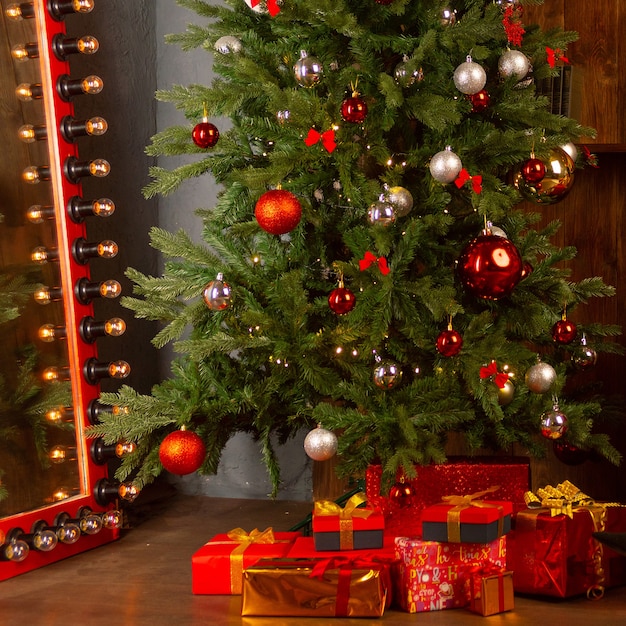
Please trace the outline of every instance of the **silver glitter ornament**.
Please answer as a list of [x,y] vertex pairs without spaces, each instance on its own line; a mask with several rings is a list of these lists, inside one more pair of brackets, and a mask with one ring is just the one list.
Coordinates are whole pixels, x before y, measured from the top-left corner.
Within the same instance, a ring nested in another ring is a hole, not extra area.
[[304,449],[308,457],[316,461],[324,461],[333,457],[337,453],[338,441],[336,435],[332,432],[318,425],[318,426],[307,434],[304,441]]
[[379,200],[370,205],[368,212],[368,220],[373,225],[388,226],[392,224],[396,221],[396,213],[393,205],[388,202]]
[[431,158],[429,166],[431,174],[435,180],[444,184],[453,182],[458,176],[462,168],[462,163],[457,154],[453,152],[450,146],[446,146],[445,150],[438,152]]
[[306,51],[300,51],[300,59],[294,64],[294,74],[299,85],[308,88],[312,87],[320,81],[323,74],[323,68],[321,62],[315,57],[308,55]]
[[487,79],[485,69],[480,65],[472,61],[472,57],[468,55],[465,62],[459,65],[456,69],[453,76],[453,80],[456,87],[461,93],[468,95],[476,94],[484,88]]
[[395,186],[388,189],[385,195],[386,200],[394,206],[396,217],[402,217],[408,214],[413,207],[414,202],[413,197],[409,190],[400,186]]
[[222,54],[237,53],[241,51],[242,47],[242,42],[235,36],[228,35],[219,38],[214,45],[215,50]]
[[529,390],[534,393],[541,394],[548,392],[556,380],[557,376],[557,372],[549,363],[540,362],[527,369],[525,376],[525,383]]
[[501,77],[506,78],[513,77],[520,81],[522,79],[527,75],[531,68],[530,60],[521,51],[515,50],[507,50],[500,58],[498,62],[498,70]]
[[376,386],[382,389],[389,390],[399,385],[402,379],[402,371],[399,365],[392,361],[380,359],[376,364],[373,371],[373,380]]

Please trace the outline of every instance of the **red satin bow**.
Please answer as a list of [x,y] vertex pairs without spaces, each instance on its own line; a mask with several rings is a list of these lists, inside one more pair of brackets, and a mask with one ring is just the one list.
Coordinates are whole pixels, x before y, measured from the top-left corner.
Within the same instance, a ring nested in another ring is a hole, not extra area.
[[337,145],[335,141],[335,131],[332,129],[326,131],[320,134],[319,132],[312,128],[309,131],[307,137],[303,140],[307,146],[311,146],[317,143],[321,139],[322,144],[329,153],[333,152]]
[[473,190],[476,194],[480,194],[482,190],[482,176],[480,175],[471,176],[464,167],[460,172],[458,177],[455,181],[456,186],[460,189],[466,182],[471,181]]
[[495,361],[492,361],[489,365],[480,368],[480,378],[482,379],[489,378],[495,375],[494,382],[500,389],[504,388],[509,377],[507,373],[497,371],[497,365]]
[[563,55],[561,50],[557,48],[554,50],[549,47],[546,47],[547,61],[551,68],[554,68],[556,61],[562,61],[565,63],[569,63],[569,59]]
[[[280,7],[278,5],[277,0],[268,0],[267,3],[268,12],[270,13],[271,17],[275,17],[280,11]],[[254,8],[260,4],[260,0],[251,0],[250,5],[251,8]]]
[[364,257],[359,262],[359,267],[360,271],[363,271],[370,267],[373,263],[377,263],[381,274],[385,275],[389,274],[390,270],[388,266],[387,261],[385,257],[376,257],[371,251],[366,251]]

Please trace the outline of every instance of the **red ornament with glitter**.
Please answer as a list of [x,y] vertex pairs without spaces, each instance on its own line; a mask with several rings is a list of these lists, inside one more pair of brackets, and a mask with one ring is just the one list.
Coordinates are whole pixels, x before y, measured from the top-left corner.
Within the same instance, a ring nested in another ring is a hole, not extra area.
[[219,138],[219,132],[216,126],[211,123],[204,117],[202,121],[195,125],[192,131],[192,141],[199,147],[205,149],[215,146]]
[[452,324],[449,324],[447,329],[442,331],[437,338],[436,343],[436,349],[443,357],[450,357],[458,355],[462,349],[463,339],[460,333],[452,328]]
[[368,111],[367,104],[357,91],[353,91],[351,97],[347,98],[342,102],[341,109],[341,115],[343,120],[350,123],[362,123],[366,118]]
[[472,113],[482,112],[487,109],[490,103],[490,96],[487,90],[483,89],[478,92],[467,96],[472,105]]
[[206,447],[200,436],[191,431],[181,429],[168,434],[161,443],[159,449],[159,459],[166,470],[176,475],[183,475],[190,474],[198,470],[203,463],[206,455]]
[[576,338],[577,332],[577,328],[575,324],[564,317],[562,319],[557,321],[553,326],[551,331],[553,340],[558,344],[564,345],[569,344]]
[[275,189],[267,192],[262,195],[256,203],[255,212],[255,216],[261,228],[270,234],[279,235],[287,233],[294,229],[300,222],[302,211],[301,205],[297,197],[292,193],[288,191],[280,189]]
[[474,296],[485,299],[495,300],[508,296],[522,278],[523,262],[518,250],[511,241],[504,237],[492,235],[487,229],[467,245],[459,258],[458,269],[461,280],[465,288]]

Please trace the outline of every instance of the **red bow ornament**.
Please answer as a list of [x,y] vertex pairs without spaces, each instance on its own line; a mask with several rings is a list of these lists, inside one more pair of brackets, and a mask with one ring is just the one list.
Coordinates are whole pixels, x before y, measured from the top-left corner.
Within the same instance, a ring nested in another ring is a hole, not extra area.
[[455,181],[456,186],[460,189],[466,182],[471,181],[473,191],[477,194],[480,194],[482,190],[482,176],[480,175],[471,176],[464,167],[460,172],[458,177]]
[[[275,17],[280,11],[277,0],[267,0],[267,8],[269,13],[271,17]],[[250,7],[254,9],[256,7],[260,4],[260,0],[250,0]]]
[[504,372],[498,372],[496,362],[492,361],[489,365],[480,368],[480,378],[483,379],[494,377],[493,381],[500,389],[504,388],[509,378],[508,374]]
[[363,259],[359,260],[359,267],[360,271],[363,271],[370,267],[373,263],[377,264],[380,272],[384,275],[389,274],[390,270],[388,266],[387,261],[385,257],[376,257],[371,251],[366,251]]
[[320,134],[319,132],[312,128],[308,132],[308,136],[304,139],[304,143],[308,146],[311,146],[317,143],[321,140],[323,147],[331,154],[337,146],[335,139],[335,131],[332,129],[326,131]]
[[554,69],[556,61],[561,61],[565,63],[569,63],[569,59],[563,55],[562,51],[558,48],[553,50],[549,47],[546,47],[547,61],[550,67]]

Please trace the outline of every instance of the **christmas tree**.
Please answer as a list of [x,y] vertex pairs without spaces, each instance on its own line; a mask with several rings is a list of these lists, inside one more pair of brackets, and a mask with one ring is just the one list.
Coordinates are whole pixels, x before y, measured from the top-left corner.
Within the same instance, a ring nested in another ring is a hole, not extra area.
[[[381,462],[387,479],[401,471],[412,477],[415,464],[443,463],[448,434],[461,432],[469,450],[510,450],[514,443],[536,456],[559,438],[576,449],[596,452],[617,464],[621,457],[597,424],[610,412],[594,390],[586,392],[580,380],[599,352],[618,352],[616,326],[574,323],[576,308],[590,299],[615,293],[599,276],[573,283],[568,266],[576,251],[550,243],[560,225],[539,226],[541,205],[563,201],[573,184],[575,168],[586,165],[575,144],[594,132],[572,119],[551,113],[549,98],[540,94],[538,84],[559,73],[576,33],[541,29],[523,22],[523,2],[483,0],[319,0],[228,0],[218,7],[201,0],[177,0],[199,17],[185,32],[168,38],[185,50],[206,49],[217,78],[209,85],[176,86],[156,96],[182,110],[190,123],[162,130],[147,149],[153,156],[195,156],[172,170],[154,166],[146,196],[172,193],[189,178],[212,175],[222,188],[216,206],[198,210],[203,244],[194,243],[188,233],[152,229],[152,243],[166,259],[162,276],[155,277],[128,270],[136,291],[122,301],[139,317],[162,322],[155,346],[173,345],[178,355],[170,377],[142,396],[126,385],[102,398],[125,409],[104,415],[91,432],[111,443],[123,439],[137,442],[137,451],[123,459],[115,475],[143,487],[165,468],[177,474],[216,472],[222,450],[233,433],[246,432],[258,439],[276,493],[281,482],[273,442],[283,442],[302,428],[310,429],[304,450],[319,461],[339,452],[341,474],[358,477],[371,462]],[[523,198],[537,206],[537,211],[522,210]],[[230,119],[229,127],[217,128],[222,118]],[[567,385],[575,373],[580,383]]]

